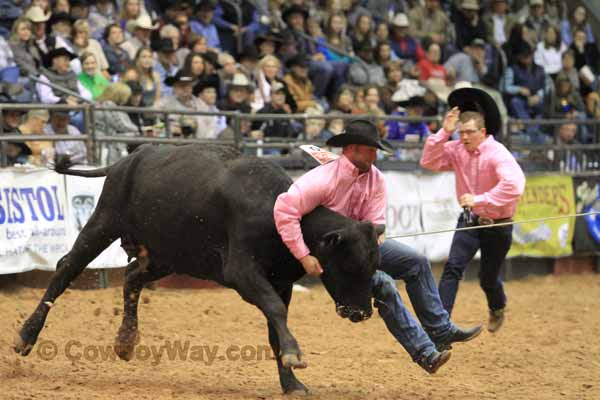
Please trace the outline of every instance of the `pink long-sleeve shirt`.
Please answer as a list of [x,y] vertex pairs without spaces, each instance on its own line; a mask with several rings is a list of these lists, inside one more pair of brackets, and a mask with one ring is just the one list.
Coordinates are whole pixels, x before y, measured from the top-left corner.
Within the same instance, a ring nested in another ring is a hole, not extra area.
[[490,134],[475,151],[469,152],[459,140],[448,141],[451,134],[447,132],[442,128],[435,135],[431,135],[427,138],[420,163],[423,168],[435,171],[447,171],[454,170],[456,178],[456,188],[457,198],[469,193],[474,195],[474,213],[480,216],[495,219],[509,218],[513,216],[516,208],[516,204],[525,187],[525,177],[520,167],[510,152]]
[[276,227],[283,241],[295,257],[299,259],[309,254],[310,250],[305,243],[302,235],[300,223],[302,217],[310,212],[318,206],[323,206],[343,215],[358,221],[370,221],[376,225],[385,225],[386,195],[386,187],[383,175],[376,167],[372,166],[369,172],[361,173],[344,155],[338,159],[313,169],[295,181],[290,187],[288,191],[279,195],[274,206],[274,216]]

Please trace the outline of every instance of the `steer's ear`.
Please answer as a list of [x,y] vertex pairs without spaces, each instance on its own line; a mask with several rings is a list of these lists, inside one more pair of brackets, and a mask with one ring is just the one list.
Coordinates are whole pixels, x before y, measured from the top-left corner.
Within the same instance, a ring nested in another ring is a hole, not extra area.
[[332,231],[325,234],[321,240],[321,245],[326,248],[329,248],[337,246],[343,239],[343,231],[341,230],[335,230],[337,231]]

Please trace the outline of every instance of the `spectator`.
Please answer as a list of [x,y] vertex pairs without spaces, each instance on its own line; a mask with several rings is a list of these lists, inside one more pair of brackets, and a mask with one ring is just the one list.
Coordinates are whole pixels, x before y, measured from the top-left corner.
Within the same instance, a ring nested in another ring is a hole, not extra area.
[[[264,134],[265,137],[278,137],[293,138],[297,136],[297,134],[292,125],[291,120],[287,119],[268,119],[264,120],[256,120],[252,125],[252,130],[261,130]],[[261,109],[257,111],[257,114],[289,114],[291,110],[286,102],[286,95],[287,91],[284,83],[277,81],[272,81],[270,88],[270,93],[269,102],[264,105]]]
[[[141,16],[145,15],[142,11],[140,0],[123,0],[119,17],[118,22],[123,30],[132,31],[130,28],[130,24],[139,24],[138,20]],[[143,45],[147,46],[149,43],[144,42]],[[132,52],[134,53],[138,50],[136,49]],[[133,60],[133,55],[131,57]]]
[[143,99],[143,104],[150,107],[154,107],[160,101],[161,95],[161,86],[160,77],[153,67],[154,62],[153,57],[153,53],[151,49],[146,47],[143,47],[138,50],[134,60],[134,65],[139,77],[139,81],[143,89],[142,95]]
[[243,49],[237,49],[237,36],[242,34],[242,44],[245,46],[252,44],[256,35],[267,28],[259,22],[259,15],[254,3],[248,0],[241,0],[237,3],[241,12],[241,26],[238,26],[238,17],[235,9],[228,2],[222,2],[217,5],[214,14],[214,22],[218,29],[221,45],[223,50],[231,54],[236,55]]
[[[182,11],[182,12],[177,13],[174,19],[174,25],[178,30],[180,36],[179,41],[178,50],[184,49],[189,45],[191,37],[194,33],[192,32],[188,14]],[[182,58],[185,58],[186,53]],[[185,5],[187,3],[181,3]]]
[[221,87],[219,93],[225,93],[227,85],[231,82],[235,74],[239,72],[238,70],[236,61],[234,57],[227,53],[220,53],[218,56],[218,63],[221,67],[217,72],[217,73]]
[[82,72],[78,74],[77,79],[78,77],[79,82],[87,92],[85,96],[96,100],[100,95],[109,85],[109,83],[104,76],[97,71],[97,62],[94,54],[90,52],[85,52],[79,57],[82,65]]
[[[186,58],[182,67],[181,70],[185,71],[188,75],[192,76],[193,80],[199,84],[204,80],[206,70],[205,65],[205,61],[201,54],[197,53],[190,53]],[[199,90],[195,86],[193,90],[194,96],[198,96]]]
[[159,39],[167,39],[172,41],[173,47],[175,50],[175,66],[178,68],[183,65],[184,58],[189,54],[189,49],[185,48],[181,48],[181,41],[182,35],[178,27],[171,24],[167,24],[162,26],[159,31]]
[[356,26],[358,22],[359,17],[364,14],[371,15],[371,11],[362,6],[363,1],[359,0],[350,0],[350,6],[343,6],[344,8],[348,7],[346,11],[349,26]]
[[[74,53],[72,37],[73,31],[73,20],[68,13],[59,13],[55,12],[51,16],[48,22],[51,32],[49,40],[47,43],[49,49],[60,47],[64,47],[72,53]],[[80,72],[80,64],[78,68],[75,64],[71,66],[76,72]]]
[[124,42],[124,36],[122,28],[118,24],[114,23],[108,25],[105,30],[103,36],[102,48],[108,63],[108,71],[109,75],[118,75],[124,72],[131,62],[129,55],[121,46]]
[[[326,125],[326,127],[316,139],[323,141],[326,141],[332,137],[336,135],[341,134],[344,130],[344,119],[340,118],[336,118],[334,119],[329,119]],[[344,115],[340,111],[334,110],[330,112],[329,111],[328,115]]]
[[[407,122],[395,120],[388,120],[386,124],[388,131],[387,139],[390,140],[420,142],[431,133],[426,123],[422,121],[417,121]],[[391,99],[399,106],[391,115],[397,116],[401,116],[409,118],[422,118],[426,104],[423,97],[425,92],[423,89],[420,94],[415,93],[411,93],[404,88],[400,88]],[[410,158],[408,154],[403,154],[400,158],[406,159]]]
[[[25,135],[44,135],[44,125],[49,121],[49,114],[47,110],[39,110],[31,110],[28,112],[24,121],[17,129],[17,133]],[[53,159],[53,147],[52,142],[46,141],[39,141],[28,141],[24,143],[31,149],[31,155],[29,158],[29,162],[35,165],[44,165]]]
[[562,68],[562,55],[567,49],[564,43],[561,43],[559,30],[555,26],[549,25],[545,28],[543,41],[538,43],[534,56],[534,60],[536,64],[544,68],[545,73],[555,78],[558,73]]
[[[542,68],[533,63],[533,49],[528,45],[524,45],[517,53],[517,62],[507,68],[504,80],[504,93],[508,97],[509,111],[510,115],[516,118],[523,119],[533,119],[542,118],[544,109],[545,79],[545,75]],[[538,125],[528,125],[527,130],[527,141],[533,144],[545,143],[548,139],[544,134],[540,134]]]
[[[354,55],[352,41],[347,34],[347,20],[345,15],[340,12],[336,12],[330,14],[325,27],[325,35],[326,35],[328,44],[350,55]],[[336,53],[332,51],[330,57],[335,57]],[[338,54],[336,57],[343,58],[344,54]]]
[[[307,141],[322,140],[326,124],[325,120],[321,118],[309,118],[305,120],[304,128],[305,136]],[[319,104],[314,107],[309,107],[306,111],[306,115],[310,117],[321,116],[325,113],[323,109]]]
[[110,78],[110,74],[108,72],[109,65],[103,50],[100,44],[96,39],[90,38],[90,28],[88,22],[84,20],[77,20],[73,25],[73,49],[75,54],[81,56],[83,53],[88,52],[92,53],[95,57],[97,66],[97,72],[101,73],[106,78]]
[[517,22],[517,18],[509,13],[508,0],[492,0],[492,8],[491,12],[483,17],[483,21],[486,31],[486,38],[488,42],[493,44],[498,47],[503,46],[508,40],[511,30]]
[[[81,132],[74,126],[70,124],[70,116],[68,111],[64,110],[54,110],[50,112],[50,120],[48,124],[46,124],[43,130],[44,134],[49,135],[65,135],[80,136]],[[54,155],[68,155],[73,163],[78,164],[87,164],[87,149],[84,141],[54,141]]]
[[[23,142],[5,142],[4,150],[7,157],[7,161],[9,166],[16,164],[26,164],[29,157],[32,153],[31,149]],[[18,127],[21,121],[22,111],[13,109],[2,109],[2,132],[5,134],[19,134]],[[2,101],[8,103],[13,103],[13,101]]]
[[70,94],[53,88],[44,83],[50,82],[78,94],[86,99],[91,100],[91,96],[79,81],[76,74],[70,67],[70,61],[76,57],[66,49],[61,47],[51,50],[46,56],[45,65],[41,70],[40,83],[36,83],[36,90],[39,98],[42,103],[54,104],[63,101],[72,106],[79,103],[78,99]]
[[[247,118],[240,118],[239,129],[241,138],[247,138],[255,140],[263,139],[263,132],[259,130],[252,130],[252,121]],[[230,117],[227,127],[222,131],[218,134],[218,139],[223,140],[234,140],[236,137],[236,133],[235,120]],[[238,105],[239,109],[238,109],[241,114],[247,114],[251,113],[251,109],[248,103],[245,102]]]
[[562,63],[561,61],[562,68],[562,72],[567,75],[573,86],[579,93],[580,89],[580,83],[579,74],[575,66],[575,55],[573,51],[569,49],[562,53]]
[[219,102],[216,107],[223,111],[240,111],[243,109],[248,111],[246,112],[251,112],[251,108],[249,103],[250,97],[254,90],[253,86],[245,75],[241,73],[237,73],[231,82],[227,87],[227,91],[226,98]]
[[427,48],[426,56],[416,64],[420,74],[418,80],[425,81],[431,78],[443,79],[446,83],[448,79],[448,74],[443,64],[440,64],[441,56],[441,49],[438,43],[432,41]]
[[[216,105],[219,81],[213,77],[204,78],[194,86],[194,90],[198,95],[198,99],[205,107],[207,112],[220,112]],[[219,133],[227,127],[225,116],[199,116],[198,119],[199,128],[196,133],[200,132],[202,136],[197,136],[195,137],[216,138]]]
[[9,42],[10,47],[13,53],[15,62],[19,69],[22,75],[26,76],[30,74],[37,76],[39,73],[39,68],[43,65],[42,57],[32,38],[32,24],[27,18],[23,17],[16,20],[13,26],[12,33]]
[[364,63],[356,62],[351,65],[348,71],[348,79],[349,83],[358,86],[370,84],[381,86],[385,85],[386,80],[384,71],[382,66],[374,62],[374,50],[369,40],[362,43],[355,49],[358,56]]
[[154,71],[158,74],[160,83],[161,92],[161,96],[170,96],[172,93],[172,88],[165,83],[167,77],[174,76],[178,71],[175,50],[172,40],[168,39],[159,39],[154,46],[154,50],[156,51],[157,55],[154,65]]
[[486,29],[483,21],[479,14],[479,0],[462,0],[460,8],[460,12],[456,14],[455,26],[456,32],[456,46],[458,50],[463,50],[465,46],[467,46],[476,38],[482,38],[486,37]]
[[18,83],[17,82],[20,72],[15,60],[13,53],[9,44],[4,38],[5,37],[0,36],[0,82]]
[[449,42],[453,35],[450,22],[446,14],[440,6],[440,0],[425,0],[425,4],[416,6],[411,9],[408,14],[408,18],[410,22],[409,35],[422,42],[427,39],[437,44],[442,48]]
[[352,42],[353,49],[356,51],[359,46],[364,42],[369,42],[373,46],[375,46],[376,42],[374,35],[373,28],[373,22],[371,18],[370,14],[365,13],[360,15],[357,19],[353,29],[350,35]]
[[396,57],[404,60],[408,60],[415,64],[424,57],[424,52],[419,42],[414,38],[409,35],[409,24],[408,19],[405,14],[397,14],[394,18],[391,23],[392,36],[391,45]]
[[553,25],[549,18],[545,13],[544,6],[544,0],[529,0],[529,14],[525,20],[525,24],[529,29],[533,38],[534,46],[543,39],[543,35],[545,28],[549,25]]
[[[101,136],[136,136],[139,131],[137,126],[132,122],[127,113],[120,111],[110,111],[101,109],[96,111],[94,122],[96,135]],[[127,104],[131,96],[131,90],[127,84],[118,82],[110,85],[97,100],[99,106],[109,107],[122,106]],[[115,142],[102,145],[100,158],[102,166],[112,164],[127,155],[127,147],[125,143]]]
[[364,102],[361,106],[357,107],[353,110],[353,114],[363,115],[366,114],[374,117],[374,123],[378,129],[380,137],[385,137],[386,133],[385,118],[380,118],[386,115],[380,105],[381,99],[378,85],[369,85],[364,88]]
[[268,55],[275,55],[278,49],[278,47],[282,42],[281,38],[277,37],[273,32],[263,33],[264,34],[257,35],[254,41],[254,45],[258,52],[258,57],[262,58]]
[[194,14],[196,18],[191,21],[190,25],[192,32],[201,35],[207,39],[207,46],[213,49],[223,50],[222,49],[220,38],[214,20],[214,13],[216,6],[215,0],[200,0],[197,4],[194,10]]
[[287,61],[286,66],[289,72],[284,76],[283,80],[286,84],[293,98],[298,112],[305,112],[307,108],[316,106],[317,102],[314,95],[313,85],[308,76],[309,61],[306,55],[300,54]]
[[352,114],[354,110],[355,98],[355,93],[353,89],[349,86],[342,86],[336,95],[334,99],[333,105],[332,109],[340,112],[346,114]]
[[69,14],[73,21],[80,20],[78,19],[85,20],[89,17],[90,7],[88,0],[70,0],[70,9]]
[[[153,30],[157,29],[158,24],[152,24],[152,21],[148,15],[140,15],[137,19],[128,21],[127,27],[127,31],[133,33],[132,37],[131,37],[121,44],[121,48],[125,50],[128,54],[130,59],[135,59],[135,57],[140,48],[149,47],[151,34]],[[139,0],[128,0],[134,2]]]
[[384,68],[393,60],[395,60],[395,56],[391,48],[390,42],[378,42],[375,48],[374,54],[374,58],[376,63]]
[[61,13],[70,14],[70,10],[71,8],[69,0],[56,0],[56,1],[51,11],[49,8],[50,2],[46,0],[36,0],[31,4],[38,5],[47,13],[51,12],[56,13]]
[[502,48],[506,56],[507,61],[506,62],[508,66],[517,62],[516,52],[526,44],[532,46],[532,47],[536,46],[531,36],[532,36],[529,29],[526,25],[518,23],[513,26],[513,27],[510,33],[509,40],[503,44]]
[[573,52],[575,56],[575,68],[579,71],[580,83],[580,90],[582,97],[586,97],[593,89],[593,84],[598,74],[598,69],[600,54],[597,48],[594,44],[587,42],[587,36],[583,30],[576,30],[574,34],[574,40],[570,48]]
[[47,36],[47,22],[50,20],[51,13],[45,14],[41,7],[33,6],[25,13],[25,18],[29,20],[32,24],[32,32],[34,36],[34,41],[39,53],[42,57],[51,50],[56,47],[56,38]]
[[585,105],[578,91],[573,86],[567,74],[561,72],[556,75],[554,97],[552,101],[553,105],[553,108],[551,117],[556,118],[563,118],[567,112],[571,112],[573,110],[582,115],[585,111]]
[[585,6],[579,5],[573,9],[570,19],[563,19],[561,22],[561,34],[562,42],[569,46],[572,44],[575,30],[583,30],[586,34],[588,43],[595,43],[595,38],[591,27],[587,19],[587,12]]
[[[255,112],[263,108],[270,102],[271,86],[274,82],[278,80],[278,75],[281,69],[281,62],[274,56],[264,56],[258,64],[256,75],[257,83],[257,87],[254,93],[254,97],[251,106],[254,112]],[[288,112],[292,112],[288,104]]]
[[384,110],[385,110],[386,114],[390,114],[396,107],[395,103],[391,101],[391,98],[398,88],[398,86],[403,77],[402,72],[402,63],[398,60],[394,61],[391,61],[384,69],[386,77],[386,85],[381,88],[381,98]]
[[448,73],[453,77],[455,82],[462,81],[466,81],[474,83],[480,82],[481,78],[487,71],[485,61],[485,56],[486,48],[485,43],[482,39],[476,38],[469,46],[465,46],[462,51],[453,55],[445,62],[444,67]]
[[[136,80],[132,81],[128,80],[123,82],[131,89],[131,95],[128,101],[125,105],[132,107],[143,107],[143,89],[140,83]],[[157,120],[155,116],[151,114],[145,114],[137,112],[127,112],[130,119],[136,126],[138,130],[138,133],[142,133],[145,128],[152,125]],[[128,145],[128,152],[131,152],[137,146],[132,144],[133,145]]]
[[91,7],[88,19],[91,33],[91,36],[98,40],[101,39],[107,27],[117,21],[116,13],[117,9],[116,2],[113,0],[96,0],[95,3]]
[[390,35],[389,26],[387,22],[381,22],[376,25],[376,27],[374,32],[375,36],[375,39],[377,43],[389,43],[390,39]]

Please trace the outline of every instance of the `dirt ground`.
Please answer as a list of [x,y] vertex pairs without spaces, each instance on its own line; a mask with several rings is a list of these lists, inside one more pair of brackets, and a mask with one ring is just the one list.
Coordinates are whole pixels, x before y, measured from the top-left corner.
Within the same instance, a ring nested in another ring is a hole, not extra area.
[[[311,390],[312,399],[600,399],[600,275],[536,277],[507,283],[510,305],[505,326],[495,336],[485,332],[475,341],[455,346],[451,360],[436,375],[430,376],[413,363],[387,331],[381,319],[377,315],[365,323],[353,324],[336,316],[333,303],[322,288],[317,287],[306,293],[294,292],[289,323],[310,366],[296,374]],[[140,357],[129,362],[113,359],[101,349],[110,348],[121,320],[122,301],[120,287],[90,291],[69,290],[56,303],[36,346],[27,358],[16,356],[11,347],[13,336],[42,294],[42,290],[19,287],[0,291],[0,314],[4,323],[0,335],[0,399],[245,399],[272,399],[289,398],[281,394],[274,361],[270,359],[245,361],[219,356],[210,363],[198,353],[183,360],[181,356],[157,361],[142,351]],[[148,350],[173,342],[217,349],[221,355],[231,346],[255,346],[249,349],[267,345],[266,322],[257,310],[242,301],[235,292],[223,289],[197,290],[158,289],[144,292],[140,307],[141,346]],[[475,282],[466,282],[461,288],[454,317],[457,323],[467,325],[483,322],[486,317],[484,296]],[[54,344],[58,354],[54,357],[47,343]]]

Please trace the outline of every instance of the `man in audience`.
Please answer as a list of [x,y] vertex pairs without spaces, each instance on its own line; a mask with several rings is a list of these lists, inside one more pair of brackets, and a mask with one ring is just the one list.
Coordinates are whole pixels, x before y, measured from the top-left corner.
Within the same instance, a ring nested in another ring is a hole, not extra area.
[[[60,110],[53,110],[50,114],[50,121],[44,128],[44,134],[49,135],[65,135],[80,136],[81,132],[74,126],[70,124],[70,117],[68,111]],[[69,156],[71,161],[77,164],[87,164],[87,149],[84,141],[73,141],[58,141],[54,142],[54,151],[56,155],[63,154]]]
[[126,27],[129,32],[132,33],[132,37],[121,44],[121,46],[128,54],[130,59],[133,61],[138,50],[143,47],[150,47],[150,38],[153,30],[157,29],[158,24],[153,24],[151,19],[148,15],[142,14],[136,20],[129,22]]

